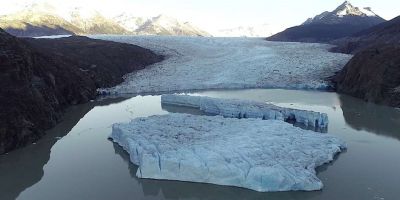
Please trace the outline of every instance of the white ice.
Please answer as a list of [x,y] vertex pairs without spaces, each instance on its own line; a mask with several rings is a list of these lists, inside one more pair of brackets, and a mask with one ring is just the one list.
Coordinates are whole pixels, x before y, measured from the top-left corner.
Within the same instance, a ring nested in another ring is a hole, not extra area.
[[325,89],[330,85],[326,79],[338,71],[347,63],[351,56],[349,55],[327,52],[331,45],[321,44],[313,44],[269,42],[260,38],[222,38],[198,37],[128,36],[91,36],[95,38],[134,44],[150,49],[160,54],[168,56],[166,60],[142,70],[127,75],[123,84],[107,89],[100,89],[99,92],[112,93],[145,93],[179,91],[204,89],[255,88],[281,88],[304,89]]
[[328,124],[328,117],[326,113],[287,108],[276,106],[272,104],[246,100],[224,99],[213,98],[201,96],[177,95],[166,94],[161,96],[161,100],[162,104],[197,108],[209,114],[218,115],[234,118],[260,118],[266,120],[271,119],[285,121],[290,121],[308,127],[313,127],[323,129],[327,128]]
[[342,151],[345,147],[344,142],[328,134],[322,134],[298,128],[284,122],[276,120],[247,119],[225,118],[221,116],[200,116],[184,114],[169,114],[165,115],[134,119],[130,123],[113,125],[111,138],[125,149],[130,155],[130,161],[139,166],[136,175],[140,178],[171,180],[208,183],[246,188],[261,192],[274,191],[304,190],[306,191],[319,190],[324,186],[316,175],[315,168],[334,159],[334,155]]

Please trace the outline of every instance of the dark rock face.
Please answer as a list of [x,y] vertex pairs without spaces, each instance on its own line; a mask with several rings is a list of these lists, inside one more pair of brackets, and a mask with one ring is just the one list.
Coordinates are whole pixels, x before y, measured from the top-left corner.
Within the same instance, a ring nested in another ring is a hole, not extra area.
[[338,40],[331,42],[337,46],[332,49],[332,51],[337,52],[353,54],[358,52],[369,47],[380,45],[385,45],[396,44],[400,43],[400,16],[386,22],[382,23],[365,30],[358,32],[350,37],[342,38]]
[[79,71],[83,72],[89,75],[94,82],[96,87],[110,87],[120,83],[123,81],[122,76],[133,71],[142,69],[146,66],[153,64],[162,60],[163,58],[146,49],[132,45],[107,41],[90,39],[86,37],[78,36],[72,36],[67,38],[51,39],[37,39],[25,38],[24,40],[38,51],[45,54],[45,53],[52,52],[53,56],[61,58],[65,61],[78,67]]
[[307,25],[302,25],[289,28],[282,32],[276,34],[266,39],[272,41],[298,42],[327,43],[331,41],[351,35],[356,33],[368,27],[363,25],[343,24],[305,24]]
[[35,37],[53,35],[74,35],[76,34],[62,27],[57,27],[53,28],[46,26],[35,26],[30,24],[26,24],[24,28],[14,28],[12,27],[4,29],[9,33],[15,36],[22,37]]
[[162,60],[162,58],[148,50],[132,45],[90,39],[85,37],[73,37],[54,40],[36,39],[22,40],[14,37],[0,30],[0,147],[0,154],[4,153],[32,142],[43,136],[44,131],[52,127],[60,121],[64,110],[67,106],[86,102],[96,97],[96,87],[106,87],[121,83],[123,74],[141,69],[148,65]]
[[356,54],[345,67],[334,77],[337,87],[337,92],[345,93],[368,101],[387,105],[391,106],[400,107],[400,16],[389,21],[359,32],[351,37],[345,38],[332,42],[338,46],[332,49],[332,51],[344,53]]
[[388,105],[396,107],[400,107],[400,45],[393,44],[391,45],[381,45],[370,47],[356,54],[342,70],[333,79],[336,84],[337,91],[341,93],[349,94],[349,95],[363,99],[366,101]]

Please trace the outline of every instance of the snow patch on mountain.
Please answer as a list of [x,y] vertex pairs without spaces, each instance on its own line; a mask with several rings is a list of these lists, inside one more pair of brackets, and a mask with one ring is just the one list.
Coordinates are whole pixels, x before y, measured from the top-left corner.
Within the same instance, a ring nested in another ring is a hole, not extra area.
[[123,13],[114,17],[113,16],[113,20],[122,26],[126,29],[130,31],[134,32],[148,20],[148,18],[135,16],[135,15],[127,13]]
[[365,14],[365,15],[370,17],[377,16],[377,15],[376,13],[372,11],[371,7],[365,7],[363,8],[359,8],[361,12]]
[[307,19],[303,24],[320,23],[337,23],[341,22],[341,18],[348,17],[355,17],[370,18],[372,19],[384,21],[385,20],[380,17],[374,13],[370,7],[361,8],[353,6],[349,1],[346,1],[330,13],[326,11],[312,18]]
[[164,35],[197,36],[211,36],[210,34],[193,26],[193,25],[188,22],[183,22],[179,21],[175,18],[163,14],[156,17],[154,17],[146,21],[142,26],[138,27],[135,32],[140,35]]

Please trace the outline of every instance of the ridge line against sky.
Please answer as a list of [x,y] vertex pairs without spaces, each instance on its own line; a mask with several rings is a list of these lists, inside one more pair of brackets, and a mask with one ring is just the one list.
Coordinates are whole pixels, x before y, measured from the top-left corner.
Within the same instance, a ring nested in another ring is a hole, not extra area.
[[[255,26],[268,24],[273,32],[283,31],[286,28],[300,24],[310,17],[312,17],[325,11],[331,11],[344,2],[344,0],[301,0],[297,1],[289,0],[227,0],[67,0],[0,0],[0,15],[13,12],[26,5],[33,3],[48,2],[60,8],[75,7],[88,7],[98,10],[107,17],[115,16],[119,13],[126,12],[134,15],[148,17],[153,17],[159,14],[165,14],[179,19],[184,21],[188,21],[201,28],[212,33],[219,30],[241,26]],[[396,0],[349,0],[353,5],[359,7],[371,7],[373,11],[382,17],[388,20],[400,15],[400,1]]]

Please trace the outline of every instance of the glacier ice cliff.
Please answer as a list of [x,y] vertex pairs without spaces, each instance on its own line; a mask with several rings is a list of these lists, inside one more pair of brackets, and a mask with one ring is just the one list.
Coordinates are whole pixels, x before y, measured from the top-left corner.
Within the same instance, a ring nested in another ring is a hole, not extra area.
[[311,111],[287,108],[276,106],[272,104],[246,100],[224,99],[198,96],[166,94],[161,97],[162,104],[164,104],[197,108],[208,114],[219,115],[232,118],[260,118],[266,120],[272,119],[285,121],[287,122],[291,122],[302,125],[304,127],[311,127],[322,130],[327,128],[328,124],[328,114]]
[[322,189],[323,185],[316,175],[315,168],[334,159],[334,155],[346,148],[344,142],[337,138],[328,134],[322,134],[298,128],[279,120],[246,119],[226,118],[219,116],[200,116],[185,114],[167,114],[169,115],[153,116],[145,118],[137,118],[128,123],[114,124],[110,138],[124,148],[130,155],[130,161],[139,166],[136,174],[139,178],[172,180],[207,183],[222,185],[242,187],[261,192],[299,190],[309,191]]

